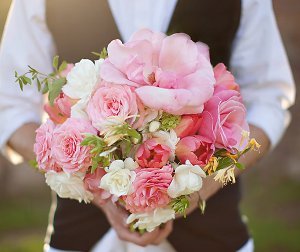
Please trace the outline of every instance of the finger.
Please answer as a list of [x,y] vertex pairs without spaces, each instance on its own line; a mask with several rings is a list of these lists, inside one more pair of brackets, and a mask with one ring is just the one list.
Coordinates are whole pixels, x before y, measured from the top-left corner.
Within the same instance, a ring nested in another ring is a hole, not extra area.
[[128,230],[124,231],[123,229],[116,233],[118,233],[120,239],[137,244],[138,245],[144,247],[153,243],[154,240],[156,239],[160,232],[158,229],[154,230],[155,231],[145,233],[142,235],[141,235],[136,232],[129,232]]
[[166,223],[164,227],[160,230],[160,233],[157,237],[152,244],[157,245],[158,245],[169,236],[173,229],[173,221],[170,221]]

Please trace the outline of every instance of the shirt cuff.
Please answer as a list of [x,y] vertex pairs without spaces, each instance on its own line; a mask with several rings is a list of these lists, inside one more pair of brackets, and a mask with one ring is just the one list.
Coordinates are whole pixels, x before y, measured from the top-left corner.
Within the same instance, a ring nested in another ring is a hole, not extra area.
[[[288,110],[284,110],[273,105],[257,103],[247,107],[247,119],[248,123],[253,125],[261,129],[265,132],[269,139],[271,144],[271,150],[278,144],[290,122],[291,118],[290,114]],[[259,143],[259,139],[256,139],[258,143]]]

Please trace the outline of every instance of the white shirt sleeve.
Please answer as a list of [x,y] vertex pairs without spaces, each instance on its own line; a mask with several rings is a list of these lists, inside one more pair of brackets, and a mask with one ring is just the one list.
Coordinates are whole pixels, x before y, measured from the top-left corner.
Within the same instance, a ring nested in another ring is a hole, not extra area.
[[294,102],[295,98],[295,87],[293,78],[289,64],[276,22],[274,14],[271,0],[242,0],[242,16],[240,26],[234,42],[232,58],[230,63],[232,71],[241,87],[241,91],[248,111],[248,122],[262,129],[268,136],[273,147],[278,143],[290,121],[290,115],[288,109]]
[[25,86],[23,93],[20,89],[19,86],[15,81],[14,72],[16,71],[20,74],[26,73],[29,65],[45,73],[52,72],[51,62],[55,51],[53,41],[51,35],[48,30],[45,21],[45,4],[44,0],[13,0],[4,31],[0,49],[0,68],[1,70],[0,77],[0,147],[3,152],[6,143],[14,131],[23,125],[29,122],[40,122],[42,109],[42,95],[37,91],[36,87],[29,87]]

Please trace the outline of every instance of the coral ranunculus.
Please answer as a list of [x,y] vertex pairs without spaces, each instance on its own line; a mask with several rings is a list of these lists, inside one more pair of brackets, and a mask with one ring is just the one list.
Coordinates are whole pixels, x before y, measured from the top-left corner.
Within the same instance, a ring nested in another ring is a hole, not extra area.
[[195,134],[199,129],[199,128],[201,121],[201,115],[183,115],[181,118],[180,122],[174,130],[179,138],[182,138],[188,136],[195,135]]
[[213,154],[215,150],[214,146],[213,141],[210,140],[200,136],[194,135],[196,136],[188,136],[180,140],[177,146],[176,150],[176,154],[181,163],[183,164],[188,160],[193,165],[198,165],[203,166],[207,164],[210,158]]
[[165,207],[170,201],[170,197],[168,195],[167,190],[173,178],[172,177],[173,169],[170,164],[161,168],[139,168],[135,170],[136,174],[136,177],[133,183],[134,193],[123,197],[126,204],[126,208],[133,213],[144,212],[149,212],[161,207]]
[[112,41],[108,46],[108,57],[103,64],[100,71],[100,76],[106,81],[118,84],[125,84],[137,87],[136,92],[139,97],[145,106],[177,115],[201,113],[205,102],[212,96],[214,87],[215,80],[213,70],[209,58],[208,48],[204,43],[194,43],[188,35],[180,33],[167,36],[161,33],[156,33],[147,29],[143,29],[134,34],[130,40],[124,44],[119,40]]
[[57,124],[60,124],[66,121],[66,119],[70,117],[71,113],[71,108],[76,102],[76,100],[70,98],[62,92],[61,92],[59,96],[56,98],[55,98],[53,106],[52,106],[49,104],[48,103],[44,105],[44,109],[49,116],[51,120]]
[[136,157],[135,157],[138,164],[142,167],[160,168],[166,165],[171,154],[171,150],[170,147],[159,142],[154,138],[146,140],[143,144],[142,143],[136,153]]

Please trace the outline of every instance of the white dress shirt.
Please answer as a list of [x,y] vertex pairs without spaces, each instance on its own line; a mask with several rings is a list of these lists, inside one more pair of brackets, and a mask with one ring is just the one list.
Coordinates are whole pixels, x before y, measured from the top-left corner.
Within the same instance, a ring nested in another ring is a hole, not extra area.
[[[264,130],[270,139],[273,147],[277,144],[289,122],[289,113],[287,109],[294,103],[295,95],[294,83],[290,68],[275,20],[271,0],[242,0],[242,15],[240,25],[233,46],[233,51],[230,64],[237,81],[241,85],[241,89],[248,111],[248,122]],[[52,72],[52,58],[55,54],[55,46],[45,20],[45,0],[13,0],[8,17],[4,32],[0,50],[0,146],[3,150],[6,143],[14,131],[24,124],[30,122],[41,122],[42,96],[33,88],[25,88],[22,93],[15,81],[14,72],[25,73],[28,64],[46,73]],[[177,0],[109,0],[110,7],[123,40],[127,41],[134,31],[146,27],[156,31],[166,32],[176,4]],[[251,240],[240,251],[252,251],[254,247]]]
[[[278,143],[290,120],[288,109],[294,102],[295,96],[295,90],[294,83],[287,57],[278,29],[274,15],[271,0],[242,0],[242,15],[240,25],[234,42],[230,65],[232,71],[241,87],[242,94],[248,110],[248,122],[262,129],[268,136],[273,147]],[[52,58],[55,54],[55,46],[45,20],[45,0],[13,0],[4,31],[0,51],[0,138],[0,148],[4,148],[11,134],[22,125],[29,122],[40,122],[42,97],[34,88],[25,88],[22,93],[15,82],[14,71],[21,73],[27,71],[27,64],[47,73],[52,71]],[[140,28],[147,27],[156,31],[166,32],[176,4],[177,0],[108,0],[115,20],[124,41],[128,40],[132,33]]]

